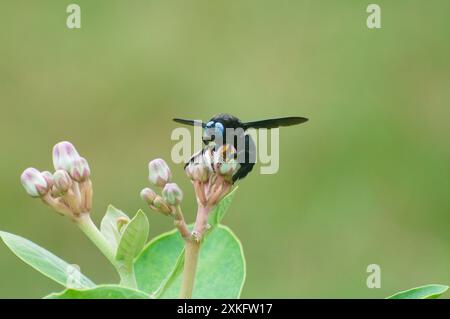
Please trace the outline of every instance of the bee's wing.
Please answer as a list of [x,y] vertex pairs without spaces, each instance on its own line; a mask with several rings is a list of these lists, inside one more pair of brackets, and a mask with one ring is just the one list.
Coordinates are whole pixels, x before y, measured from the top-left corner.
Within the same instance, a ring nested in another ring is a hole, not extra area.
[[280,127],[281,126],[290,126],[300,124],[305,122],[309,120],[308,119],[303,117],[285,117],[283,118],[279,118],[256,121],[255,121],[244,123],[244,127],[245,129],[252,128],[258,129],[259,128],[267,128],[267,129]]
[[199,125],[203,127],[204,127],[207,125],[200,120],[195,120],[185,119],[175,118],[172,120],[178,123],[194,126],[195,125]]

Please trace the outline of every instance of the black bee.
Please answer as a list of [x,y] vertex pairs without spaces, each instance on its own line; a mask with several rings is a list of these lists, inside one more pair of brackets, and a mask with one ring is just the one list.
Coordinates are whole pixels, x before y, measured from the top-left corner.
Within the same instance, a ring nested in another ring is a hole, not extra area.
[[229,114],[222,113],[215,116],[209,121],[205,123],[198,121],[186,119],[180,119],[178,118],[172,119],[176,122],[188,125],[201,125],[204,129],[203,138],[203,142],[207,145],[211,143],[220,144],[230,144],[234,146],[237,151],[237,157],[241,166],[233,176],[233,182],[243,178],[252,170],[256,160],[256,154],[255,145],[253,140],[246,130],[252,128],[257,129],[264,128],[269,129],[284,126],[290,126],[300,124],[309,120],[303,117],[288,117],[246,122],[242,122],[237,118]]

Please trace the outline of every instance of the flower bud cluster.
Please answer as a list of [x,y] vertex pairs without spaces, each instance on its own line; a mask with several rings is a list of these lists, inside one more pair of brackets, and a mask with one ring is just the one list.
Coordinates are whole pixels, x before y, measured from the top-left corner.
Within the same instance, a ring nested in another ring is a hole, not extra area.
[[165,161],[161,159],[155,159],[150,161],[148,166],[149,172],[148,180],[152,185],[162,189],[161,195],[159,195],[152,189],[147,187],[142,190],[140,194],[142,199],[154,210],[167,215],[172,214],[173,208],[179,205],[183,198],[183,193],[176,183],[171,183],[172,175],[169,167]]
[[70,142],[64,141],[55,145],[53,149],[53,163],[55,171],[53,174],[48,171],[41,172],[34,168],[28,168],[21,174],[21,182],[27,193],[31,196],[36,198],[40,198],[57,212],[63,215],[67,215],[76,218],[85,213],[90,213],[92,206],[92,184],[90,180],[90,170],[88,162],[81,156]]
[[150,161],[148,166],[149,172],[148,179],[151,185],[155,186],[162,189],[160,196],[152,189],[147,187],[141,190],[140,195],[142,199],[146,202],[149,207],[153,210],[174,218],[174,223],[184,238],[188,238],[190,234],[186,224],[180,207],[183,197],[183,192],[176,183],[171,182],[172,174],[169,167],[165,161],[161,159],[155,159]]
[[180,206],[183,196],[181,189],[175,183],[171,182],[172,175],[170,169],[164,160],[160,159],[152,160],[149,164],[149,180],[151,184],[162,189],[161,195],[159,195],[151,188],[145,188],[140,192],[141,197],[149,206],[152,209],[174,218],[174,223],[185,240],[191,240],[195,242],[200,242],[204,234],[208,228],[208,218],[209,214],[217,203],[230,192],[233,182],[233,176],[239,168],[236,151],[233,146],[226,144],[216,148],[212,145],[206,147],[201,151],[193,155],[191,161],[185,167],[185,171],[187,175],[191,180],[194,186],[198,204],[198,209],[194,229],[190,232],[185,222]]
[[236,149],[231,145],[225,144],[216,148],[213,146],[207,147],[193,156],[189,164],[184,168],[187,175],[193,182],[198,202],[205,207],[213,207],[226,195],[230,192],[233,183],[232,178],[239,168],[239,164],[236,159]]

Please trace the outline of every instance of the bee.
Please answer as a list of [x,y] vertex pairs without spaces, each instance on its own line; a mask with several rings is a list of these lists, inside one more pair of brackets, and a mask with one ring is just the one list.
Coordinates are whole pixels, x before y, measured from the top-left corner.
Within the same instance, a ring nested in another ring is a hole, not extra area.
[[203,128],[202,140],[207,147],[212,143],[217,144],[232,144],[237,151],[236,157],[243,159],[239,162],[240,166],[232,178],[233,182],[244,178],[251,172],[256,161],[255,143],[247,131],[249,128],[258,129],[262,128],[267,129],[297,125],[309,120],[303,117],[288,117],[276,118],[247,122],[243,122],[235,116],[228,114],[222,113],[213,117],[206,123],[188,119],[174,118],[175,122],[187,125],[201,125]]

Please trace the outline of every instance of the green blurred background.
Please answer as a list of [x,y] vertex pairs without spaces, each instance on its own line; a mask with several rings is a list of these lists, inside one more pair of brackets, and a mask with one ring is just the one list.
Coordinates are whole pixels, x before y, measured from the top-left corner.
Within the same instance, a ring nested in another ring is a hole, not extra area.
[[[90,162],[95,191],[93,219],[99,222],[109,202],[131,214],[143,206],[138,191],[147,184],[147,161],[158,156],[170,160],[172,117],[207,119],[219,112],[227,112],[246,120],[289,115],[309,116],[307,125],[280,130],[280,171],[273,176],[255,173],[240,183],[238,194],[224,222],[232,228],[243,242],[249,271],[242,297],[336,298],[361,298],[384,297],[398,290],[428,283],[450,284],[450,195],[450,149],[448,139],[450,132],[450,1],[375,1],[382,7],[382,30],[369,30],[366,26],[368,1],[207,0],[149,1],[76,1],[81,7],[82,29],[73,31],[66,27],[66,7],[71,1],[20,1],[3,1],[0,12],[0,176],[0,229],[31,239],[66,260],[80,265],[82,271],[99,284],[119,280],[108,262],[68,219],[57,216],[38,201],[27,197],[19,182],[20,173],[30,165],[43,170],[51,168],[51,148],[56,142],[70,139]],[[0,243],[0,297],[39,297],[62,288],[21,262]],[[174,176],[185,192],[185,209],[188,219],[193,219],[194,194],[181,165],[172,165]],[[366,266],[373,263],[381,265],[382,279],[380,290],[366,288]],[[146,209],[150,217],[152,237],[171,228],[171,221]]]

